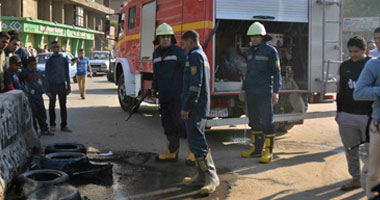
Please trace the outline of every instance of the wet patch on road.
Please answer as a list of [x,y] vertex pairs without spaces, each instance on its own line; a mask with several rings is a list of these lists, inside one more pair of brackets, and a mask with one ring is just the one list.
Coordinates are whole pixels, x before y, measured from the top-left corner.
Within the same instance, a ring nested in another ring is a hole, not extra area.
[[150,153],[128,152],[117,152],[108,157],[99,157],[97,153],[88,152],[88,156],[91,161],[98,163],[113,163],[113,172],[112,176],[106,177],[97,177],[92,180],[70,180],[71,184],[77,186],[81,193],[91,199],[115,199],[119,200],[130,199],[142,199],[146,200],[155,199],[213,199],[217,200],[222,199],[226,199],[232,186],[237,179],[236,174],[228,173],[228,169],[218,169],[219,177],[221,180],[221,184],[214,193],[207,197],[203,197],[198,194],[200,187],[187,187],[183,186],[182,181],[185,176],[192,176],[196,172],[195,167],[186,166],[184,159],[174,163],[162,163],[155,162],[155,158],[156,154]]

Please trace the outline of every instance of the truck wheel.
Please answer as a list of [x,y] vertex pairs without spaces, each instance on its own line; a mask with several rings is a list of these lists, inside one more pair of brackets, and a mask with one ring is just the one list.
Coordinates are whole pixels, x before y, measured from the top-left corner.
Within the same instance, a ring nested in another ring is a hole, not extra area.
[[124,76],[125,75],[121,74],[118,83],[118,91],[117,89],[119,102],[121,106],[121,107],[124,111],[129,112],[132,107],[137,103],[137,99],[135,98],[130,97],[126,95],[126,90],[124,82]]

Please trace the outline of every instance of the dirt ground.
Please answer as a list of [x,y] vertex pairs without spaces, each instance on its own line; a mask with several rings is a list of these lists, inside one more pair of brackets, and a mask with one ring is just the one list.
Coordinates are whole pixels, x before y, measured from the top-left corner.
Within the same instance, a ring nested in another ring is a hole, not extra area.
[[[207,132],[207,137],[222,183],[216,194],[203,199],[361,199],[365,199],[364,189],[360,189],[349,192],[343,192],[339,190],[342,185],[350,181],[345,157],[337,126],[333,117],[320,119],[305,120],[304,124],[296,126],[284,135],[276,137],[274,150],[275,160],[269,164],[260,164],[256,158],[246,159],[240,156],[240,152],[249,148],[244,139],[250,136],[246,130],[249,126],[227,127],[213,128]],[[57,131],[55,136],[43,136],[42,141],[44,145],[60,142],[75,142],[85,144],[92,153],[113,151],[113,156],[120,155],[128,155],[132,152],[151,155],[143,164],[125,169],[119,160],[107,160],[114,163],[113,185],[100,188],[93,185],[81,186],[81,193],[92,199],[200,199],[197,195],[197,189],[185,189],[180,184],[183,176],[192,174],[193,168],[185,166],[186,150],[185,141],[181,141],[180,161],[174,164],[159,164],[154,161],[154,154],[164,152],[166,143],[156,105],[143,104],[140,109],[127,123],[124,119],[126,115],[119,106],[116,87],[113,83],[107,82],[105,76],[98,76],[88,80],[87,88],[87,95],[85,100],[80,99],[76,83],[72,85],[73,92],[68,98],[68,124],[74,133],[65,133]],[[315,111],[335,110],[335,104],[326,104],[310,105],[308,110]],[[128,173],[129,181],[124,181],[122,176],[126,170],[130,170]],[[57,124],[59,126],[59,111]],[[48,102],[45,97],[46,107]]]

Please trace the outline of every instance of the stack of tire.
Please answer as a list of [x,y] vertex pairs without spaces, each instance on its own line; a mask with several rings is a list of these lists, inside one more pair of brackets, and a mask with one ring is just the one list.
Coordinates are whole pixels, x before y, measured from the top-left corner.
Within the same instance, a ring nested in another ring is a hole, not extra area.
[[76,164],[87,163],[89,162],[86,154],[86,149],[84,145],[71,143],[57,143],[46,147],[44,157],[42,158],[41,169],[28,171],[22,174],[17,177],[17,189],[22,198],[26,198],[30,200],[82,200],[81,196],[77,188],[67,184],[70,175],[64,172],[70,165]]

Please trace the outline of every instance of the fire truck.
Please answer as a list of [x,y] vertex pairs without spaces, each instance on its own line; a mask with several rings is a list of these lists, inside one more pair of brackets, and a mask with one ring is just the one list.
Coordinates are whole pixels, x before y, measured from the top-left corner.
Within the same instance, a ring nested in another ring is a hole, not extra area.
[[[192,29],[199,33],[201,44],[209,59],[211,68],[211,109],[207,123],[208,127],[226,125],[247,124],[245,103],[239,101],[238,97],[247,68],[247,53],[250,47],[250,39],[246,35],[248,28],[253,22],[258,21],[264,24],[268,33],[273,39],[267,42],[277,48],[280,56],[282,76],[282,86],[279,103],[274,107],[275,113],[274,119],[277,130],[286,131],[296,124],[302,124],[305,119],[333,116],[335,112],[307,112],[308,103],[313,99],[322,102],[329,100],[329,96],[324,94],[336,92],[337,71],[342,59],[342,0],[336,0],[130,0],[120,11],[119,17],[118,40],[115,48],[118,56],[114,71],[115,82],[118,87],[118,97],[122,109],[128,111],[141,99],[146,90],[151,88],[153,73],[152,54],[155,48],[152,42],[155,37],[155,30],[157,26],[165,22],[173,27],[178,44],[181,45],[181,35],[185,32]],[[155,103],[154,99],[144,99],[149,103]]]

